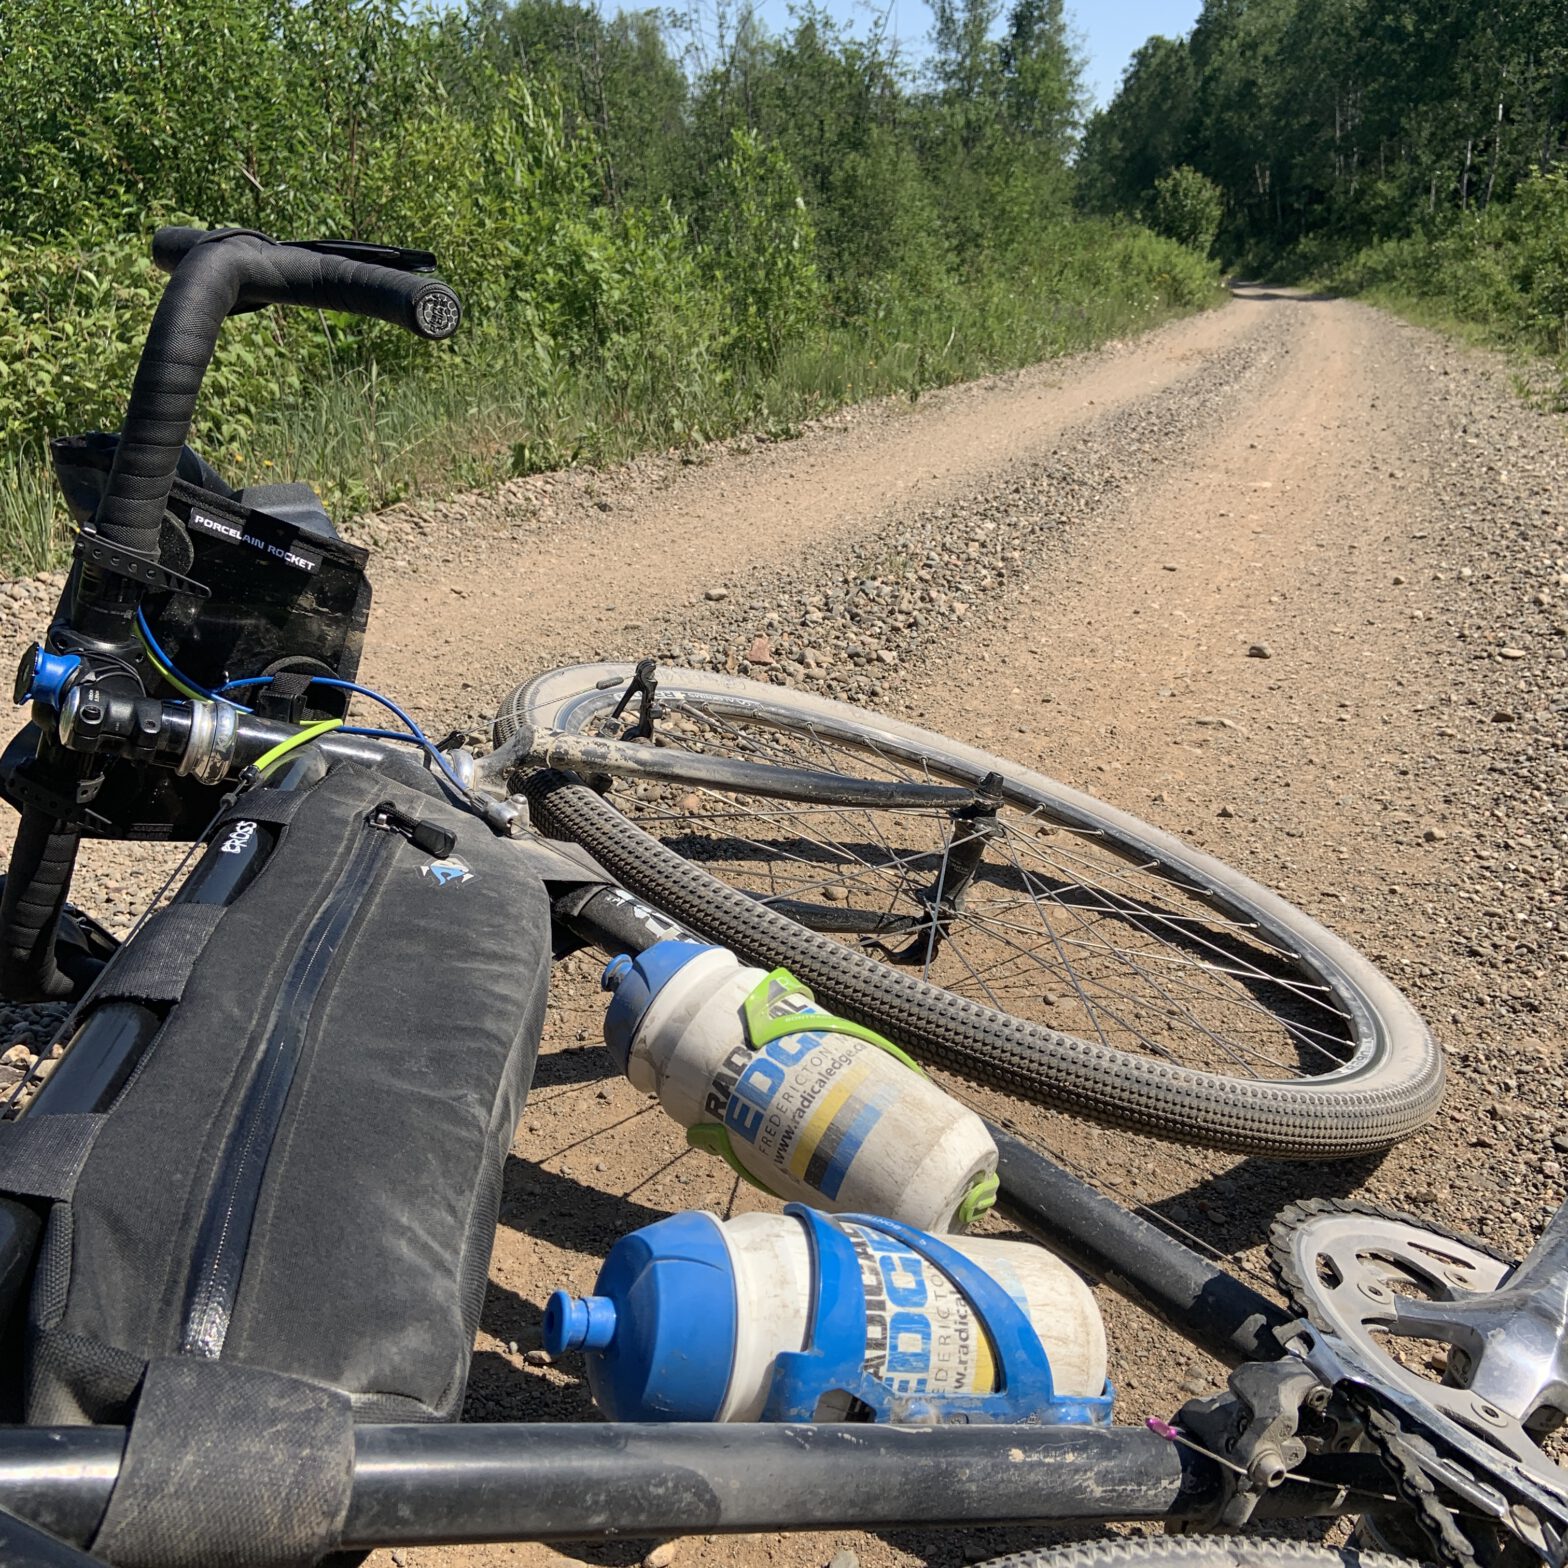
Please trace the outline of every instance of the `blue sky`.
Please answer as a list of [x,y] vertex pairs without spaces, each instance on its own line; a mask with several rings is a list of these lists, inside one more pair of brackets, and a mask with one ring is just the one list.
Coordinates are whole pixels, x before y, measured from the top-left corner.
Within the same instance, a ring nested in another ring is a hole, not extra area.
[[[1088,59],[1086,79],[1098,105],[1106,103],[1114,93],[1124,68],[1135,49],[1154,33],[1172,37],[1187,33],[1197,19],[1201,0],[1099,0],[1083,0],[1078,5],[1070,2],[1068,8]],[[913,9],[925,10],[922,0],[901,0]]]
[[[1130,55],[1150,34],[1181,35],[1190,29],[1200,9],[1200,0],[1068,0],[1068,9],[1087,61],[1086,81],[1097,103],[1104,104],[1113,94]],[[924,0],[884,0],[880,5],[861,0],[826,0],[826,8],[839,20],[862,29],[891,5],[890,28],[916,58],[923,54],[932,16]],[[784,31],[789,25],[789,0],[754,0],[754,9],[772,32]]]

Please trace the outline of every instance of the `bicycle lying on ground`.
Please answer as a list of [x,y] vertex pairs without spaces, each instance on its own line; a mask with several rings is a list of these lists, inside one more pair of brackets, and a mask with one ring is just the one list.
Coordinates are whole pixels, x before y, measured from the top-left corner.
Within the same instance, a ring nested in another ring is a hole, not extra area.
[[[1361,1517],[1376,1542],[1448,1564],[1566,1561],[1568,1482],[1546,1446],[1568,1411],[1568,1209],[1518,1268],[1418,1220],[1346,1204],[1305,1202],[1280,1215],[1271,1242],[1286,1310],[1069,1174],[1019,1132],[993,1123],[1003,1215],[1236,1369],[1227,1390],[1146,1428],[1067,1423],[442,1424],[459,1412],[495,1219],[497,1173],[533,1069],[550,957],[587,945],[615,955],[691,934],[768,969],[783,965],[847,1020],[984,1089],[1200,1146],[1322,1159],[1379,1152],[1432,1117],[1442,1089],[1441,1059],[1417,1017],[1371,964],[1270,893],[1164,834],[1027,770],[898,721],[760,683],[640,664],[569,667],[524,683],[501,705],[486,756],[455,735],[435,744],[395,703],[354,680],[370,602],[363,564],[304,485],[230,488],[183,444],[220,325],[233,311],[283,303],[379,317],[436,340],[456,331],[461,310],[422,253],[330,243],[288,247],[242,231],[161,230],[154,254],[170,273],[120,435],[57,442],[55,464],[82,531],[60,612],[17,676],[32,719],[0,761],[5,792],[22,816],[0,907],[0,983],[8,997],[72,1002],[59,1060],[19,1088],[0,1134],[0,1305],[14,1425],[0,1430],[0,1542],[15,1562],[286,1563],[382,1545],[520,1539],[598,1539],[765,1529],[1131,1520],[1234,1533],[1265,1519]],[[82,836],[191,841],[194,868],[123,945],[66,902]],[[1207,1537],[1068,1549],[1069,1560],[1267,1561],[1342,1553]],[[396,728],[347,722],[354,696],[389,709]],[[1447,1345],[1441,1382],[1401,1345]],[[431,1068],[430,1033],[461,1043]]]

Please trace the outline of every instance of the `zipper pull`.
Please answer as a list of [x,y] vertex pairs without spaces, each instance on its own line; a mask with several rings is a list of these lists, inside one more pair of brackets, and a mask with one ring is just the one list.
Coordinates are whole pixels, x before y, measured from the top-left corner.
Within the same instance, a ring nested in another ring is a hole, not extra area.
[[456,843],[456,833],[431,823],[421,821],[400,810],[393,802],[385,801],[372,809],[368,819],[372,827],[402,834],[416,847],[442,860],[450,855]]

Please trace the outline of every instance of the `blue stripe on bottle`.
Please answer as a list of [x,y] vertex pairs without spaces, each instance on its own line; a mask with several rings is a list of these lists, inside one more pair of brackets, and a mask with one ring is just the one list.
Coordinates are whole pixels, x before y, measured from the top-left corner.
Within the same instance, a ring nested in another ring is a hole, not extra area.
[[893,1096],[891,1089],[884,1083],[865,1098],[855,1097],[836,1120],[814,1152],[806,1171],[805,1182],[829,1199],[836,1199],[852,1162]]

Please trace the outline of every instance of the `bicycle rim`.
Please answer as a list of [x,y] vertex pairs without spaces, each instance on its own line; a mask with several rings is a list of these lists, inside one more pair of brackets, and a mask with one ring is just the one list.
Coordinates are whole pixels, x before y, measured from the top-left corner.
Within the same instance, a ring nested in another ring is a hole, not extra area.
[[[690,786],[621,782],[610,799],[641,834],[611,832],[612,811],[581,798],[542,807],[641,894],[669,905],[683,879],[645,843],[647,833],[701,876],[675,913],[711,939],[807,968],[828,1002],[904,1037],[938,1064],[1029,1098],[1179,1141],[1253,1152],[1325,1157],[1384,1148],[1428,1120],[1441,1092],[1440,1057],[1400,994],[1365,960],[1275,895],[1155,829],[1028,770],[899,721],[777,687],[695,672],[660,672],[658,735],[670,747],[861,774],[973,785],[998,774],[995,814],[834,807],[770,801],[703,787],[698,764]],[[496,720],[499,736],[521,722],[587,735],[621,735],[629,720],[610,717],[631,667],[600,665],[550,672],[513,692]],[[746,896],[716,918],[709,877]],[[910,1035],[909,998],[930,991],[924,1023]],[[794,927],[781,957],[778,914]]]

